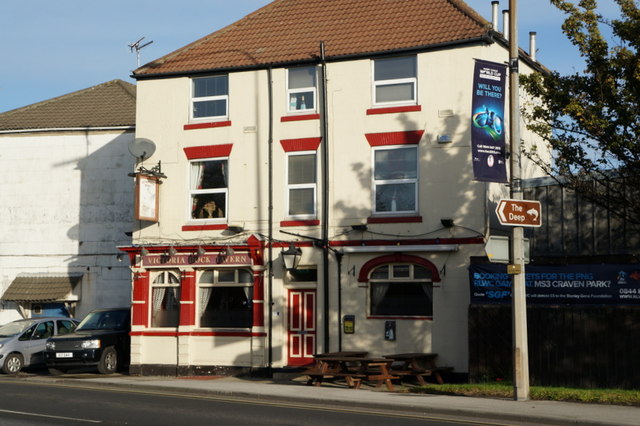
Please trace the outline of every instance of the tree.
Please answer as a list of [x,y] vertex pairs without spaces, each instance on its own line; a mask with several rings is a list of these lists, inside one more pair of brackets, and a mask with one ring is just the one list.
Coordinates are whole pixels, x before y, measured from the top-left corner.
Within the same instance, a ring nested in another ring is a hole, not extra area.
[[561,184],[576,191],[581,196],[621,217],[629,224],[640,225],[640,69],[640,12],[635,0],[615,0],[620,10],[620,18],[607,21],[597,12],[597,0],[581,0],[576,4],[566,0],[551,0],[552,4],[564,12],[567,16],[562,28],[567,37],[578,49],[585,62],[585,70],[568,76],[556,72],[536,73],[521,77],[521,85],[533,101],[523,105],[523,115],[529,128],[549,144],[554,153],[552,164],[544,161],[535,148],[525,153]]

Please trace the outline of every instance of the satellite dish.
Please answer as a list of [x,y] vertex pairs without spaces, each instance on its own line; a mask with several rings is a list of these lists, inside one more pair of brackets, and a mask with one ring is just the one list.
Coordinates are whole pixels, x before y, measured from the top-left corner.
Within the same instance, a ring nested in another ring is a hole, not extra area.
[[139,161],[143,161],[144,159],[152,156],[155,151],[156,147],[154,142],[149,139],[143,138],[137,138],[129,143],[128,149],[132,156],[136,157]]

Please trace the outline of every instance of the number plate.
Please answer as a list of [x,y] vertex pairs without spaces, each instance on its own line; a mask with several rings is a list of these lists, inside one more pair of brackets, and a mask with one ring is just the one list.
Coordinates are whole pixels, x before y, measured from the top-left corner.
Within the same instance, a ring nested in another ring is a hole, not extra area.
[[74,355],[70,352],[59,352],[61,353],[56,353],[56,358],[70,358]]

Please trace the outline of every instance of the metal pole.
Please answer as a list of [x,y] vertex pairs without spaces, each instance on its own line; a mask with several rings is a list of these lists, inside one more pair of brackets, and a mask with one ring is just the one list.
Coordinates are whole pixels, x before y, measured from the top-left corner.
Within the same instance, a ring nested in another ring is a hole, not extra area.
[[[517,226],[513,228],[511,247],[512,277],[512,318],[514,378],[514,399],[518,401],[529,400],[529,378],[526,305],[523,227]],[[517,0],[509,0],[510,19],[509,24],[509,59],[510,71],[509,75],[510,89],[510,116],[511,176],[510,183],[512,199],[523,200],[521,181],[521,147],[519,97],[519,75],[518,65],[519,61],[517,27]]]

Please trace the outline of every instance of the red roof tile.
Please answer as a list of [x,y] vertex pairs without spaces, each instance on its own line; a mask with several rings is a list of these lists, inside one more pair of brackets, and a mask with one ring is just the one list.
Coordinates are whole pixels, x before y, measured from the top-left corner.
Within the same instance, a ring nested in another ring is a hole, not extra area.
[[476,40],[486,35],[490,29],[490,24],[461,0],[277,0],[232,24],[136,70],[133,75],[140,78],[166,74],[187,74],[219,69],[247,68],[260,67],[266,65],[308,61],[319,57],[320,41],[325,43],[325,57],[329,59],[437,46],[443,44]]

